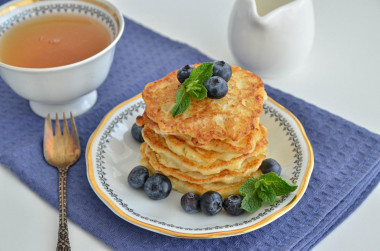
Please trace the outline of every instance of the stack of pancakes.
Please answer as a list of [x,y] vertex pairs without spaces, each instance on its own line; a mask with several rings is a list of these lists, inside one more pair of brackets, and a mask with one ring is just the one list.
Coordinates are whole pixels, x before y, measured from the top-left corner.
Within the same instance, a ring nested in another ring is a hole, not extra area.
[[257,75],[232,65],[232,76],[228,83],[229,90],[226,96],[220,99],[214,99],[206,98],[199,101],[192,99],[190,107],[184,113],[173,118],[171,112],[175,104],[175,95],[178,89],[179,82],[176,76],[176,71],[157,81],[147,84],[142,94],[146,106],[144,114],[137,118],[137,125],[144,126],[142,133],[145,141],[140,148],[142,158],[141,163],[148,168],[151,173],[161,173],[165,175],[171,180],[173,188],[181,193],[192,192],[202,194],[210,190],[219,192],[223,197],[238,193],[241,184],[252,176],[260,176],[259,166],[267,154],[267,133],[265,127],[258,122],[262,111],[263,102],[267,98],[262,80]]

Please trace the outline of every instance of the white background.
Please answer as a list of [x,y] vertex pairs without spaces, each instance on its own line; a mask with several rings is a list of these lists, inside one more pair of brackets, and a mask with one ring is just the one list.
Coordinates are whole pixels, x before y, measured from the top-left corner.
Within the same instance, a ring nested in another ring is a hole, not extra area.
[[[305,100],[379,134],[380,133],[380,1],[376,0],[319,0],[314,2],[316,29],[315,43],[309,59],[299,71],[289,76],[276,79],[264,79],[268,84]],[[228,46],[227,31],[229,17],[234,3],[240,0],[194,0],[190,1],[178,0],[114,0],[112,1],[128,17],[170,38],[189,44],[212,58],[224,60],[232,64],[238,64],[232,55]],[[58,212],[34,193],[6,168],[0,166],[0,250],[54,250],[56,246],[58,225]],[[378,227],[380,221],[380,187],[378,186],[375,190],[354,213],[316,246],[314,250],[380,250],[378,239],[380,234]],[[69,221],[69,228],[72,250],[108,250],[109,248],[76,225]]]

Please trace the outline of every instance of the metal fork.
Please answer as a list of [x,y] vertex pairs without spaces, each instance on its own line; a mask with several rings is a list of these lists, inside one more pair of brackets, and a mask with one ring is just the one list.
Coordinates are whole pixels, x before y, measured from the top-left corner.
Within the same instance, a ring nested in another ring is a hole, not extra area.
[[55,133],[54,135],[51,121],[49,113],[45,120],[44,132],[43,149],[45,160],[51,165],[57,168],[59,172],[59,229],[58,236],[57,251],[71,250],[69,240],[67,222],[66,186],[67,172],[70,166],[74,164],[79,158],[81,151],[76,125],[72,113],[71,116],[71,134],[70,134],[65,114],[63,112],[63,133],[62,135],[58,115],[56,113]]

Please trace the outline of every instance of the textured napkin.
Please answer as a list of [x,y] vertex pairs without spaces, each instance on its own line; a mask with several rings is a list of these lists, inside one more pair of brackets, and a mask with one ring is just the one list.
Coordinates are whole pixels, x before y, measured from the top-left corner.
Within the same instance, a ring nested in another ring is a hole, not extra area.
[[[149,250],[153,249],[202,250],[297,249],[310,249],[338,225],[353,211],[357,208],[379,182],[380,176],[380,136],[366,130],[290,95],[270,87],[265,86],[269,95],[296,115],[304,126],[313,147],[315,156],[315,167],[305,194],[296,206],[289,212],[272,223],[258,230],[238,236],[216,239],[199,239],[195,240],[174,238],[151,232],[130,224],[117,216],[100,201],[91,188],[87,180],[84,153],[88,139],[106,113],[115,106],[141,92],[146,83],[160,78],[172,71],[186,64],[209,61],[210,59],[184,44],[172,41],[126,19],[125,32],[116,49],[115,59],[108,78],[98,90],[98,101],[91,111],[76,119],[83,153],[79,161],[70,170],[68,174],[67,194],[68,204],[68,217],[83,228],[116,250]],[[28,102],[18,96],[0,79],[0,162],[14,173],[34,191],[54,207],[58,209],[58,171],[44,162],[42,153],[43,119],[37,116],[30,110]]]

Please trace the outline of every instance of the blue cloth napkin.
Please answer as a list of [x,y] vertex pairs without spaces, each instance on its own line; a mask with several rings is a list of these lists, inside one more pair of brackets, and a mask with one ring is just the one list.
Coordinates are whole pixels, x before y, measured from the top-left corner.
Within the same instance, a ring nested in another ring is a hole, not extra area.
[[[114,249],[119,250],[216,250],[251,250],[286,249],[307,250],[315,245],[355,210],[380,181],[380,136],[368,131],[295,97],[270,87],[265,86],[269,95],[296,115],[304,126],[315,152],[315,167],[305,194],[298,204],[289,212],[274,222],[258,230],[238,236],[216,239],[199,239],[195,240],[174,238],[151,232],[135,226],[121,219],[99,200],[91,188],[87,180],[84,153],[68,174],[67,194],[68,204],[68,217],[73,221]],[[211,60],[209,58],[187,45],[172,41],[126,19],[125,33],[117,46],[114,62],[108,78],[98,90],[98,101],[91,111],[75,119],[79,130],[81,146],[84,152],[89,137],[103,117],[115,106],[141,92],[146,83],[160,78],[183,65]],[[1,79],[0,82],[0,162],[13,172],[35,192],[54,207],[58,209],[58,171],[43,160],[42,149],[43,129],[44,121],[30,110],[28,102],[15,94]]]

